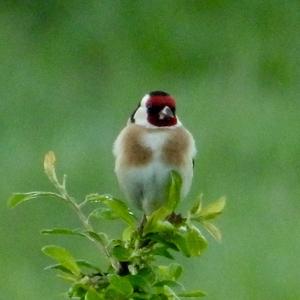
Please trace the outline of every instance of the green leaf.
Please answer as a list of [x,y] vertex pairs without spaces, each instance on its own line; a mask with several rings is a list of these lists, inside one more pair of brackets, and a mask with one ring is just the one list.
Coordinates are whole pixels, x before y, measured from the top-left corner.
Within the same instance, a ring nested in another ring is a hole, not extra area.
[[81,267],[85,267],[89,269],[94,270],[100,273],[102,273],[100,268],[89,262],[85,260],[79,259],[81,260],[76,260],[77,265]]
[[154,268],[148,267],[144,267],[144,268],[138,271],[138,275],[142,277],[146,280],[151,284],[153,284],[154,283],[156,279],[156,275],[153,269]]
[[199,230],[194,226],[190,226],[185,230],[175,233],[174,238],[173,237],[174,242],[183,253],[184,255],[188,257],[199,256],[201,255],[203,250],[207,247],[207,242],[206,240]]
[[182,181],[181,177],[178,172],[177,172],[173,170],[170,174],[170,181],[168,189],[168,196],[166,206],[170,212],[170,213],[174,211],[178,205],[179,201],[180,203],[181,193]]
[[172,224],[168,221],[163,221],[157,220],[157,222],[152,224],[152,232],[166,233],[173,233],[175,229],[174,225]]
[[103,296],[98,294],[95,290],[90,288],[86,294],[84,299],[87,300],[103,300],[104,298]]
[[57,274],[57,278],[58,277],[62,279],[72,283],[76,283],[78,281],[78,277],[72,274],[64,273],[59,273],[61,274]]
[[57,246],[53,245],[49,245],[42,248],[42,252],[56,261],[75,275],[78,276],[80,275],[80,269],[72,255],[64,248]]
[[101,195],[100,195],[97,193],[92,193],[94,194],[89,194],[85,197],[85,201],[87,202],[94,203],[102,203],[103,198],[109,197],[113,197],[112,196],[107,194]]
[[183,271],[183,269],[181,265],[177,263],[173,263],[169,265],[169,271],[171,275],[172,273],[173,278],[176,280],[180,277]]
[[[152,213],[149,217],[144,229],[144,232],[160,231],[164,229],[162,228],[165,227],[169,224],[160,224],[161,229],[157,228],[158,226],[159,221],[165,221],[166,218],[172,213],[173,213],[179,202],[180,201],[181,193],[182,180],[180,175],[175,171],[171,171],[170,174],[170,180],[169,185],[167,191],[167,200],[164,206],[161,207],[153,212]],[[171,226],[173,225],[169,223]]]
[[100,243],[105,246],[108,245],[109,241],[107,236],[106,234],[101,232],[97,233],[93,231],[87,231],[88,236],[89,236],[94,240],[98,241]]
[[183,292],[179,293],[179,296],[182,297],[190,297],[194,298],[198,297],[202,297],[206,296],[206,293],[200,290],[195,290],[197,291],[193,291]]
[[155,289],[155,294],[154,292],[151,298],[150,296],[150,300],[174,300],[174,298],[172,296],[168,295],[168,293],[164,290],[164,286],[156,286]]
[[8,203],[8,207],[13,208],[18,205],[27,201],[35,199],[41,197],[55,197],[61,199],[63,198],[59,195],[54,193],[48,192],[34,191],[36,192],[22,193],[14,193],[9,199],[7,205]]
[[166,257],[170,259],[174,259],[174,257],[173,257],[165,246],[161,245],[158,244],[158,245],[153,248],[152,253],[154,255]]
[[[172,226],[174,226],[172,224],[166,221],[164,221],[169,214],[172,212],[167,208],[168,207],[163,206],[153,212],[152,213],[149,217],[145,225],[144,230],[145,233],[155,232],[165,229],[167,229],[169,225]],[[163,224],[163,222],[167,223],[165,224]]]
[[44,268],[44,270],[58,270],[65,273],[70,274],[72,274],[72,272],[60,264],[53,264],[55,265],[50,265]]
[[136,300],[150,300],[148,299],[155,300],[164,300],[164,299],[156,297],[155,295],[155,299],[153,295],[153,297],[150,297],[151,294],[147,293],[146,294],[144,293],[140,293],[142,292],[136,293],[137,292],[133,293],[133,297],[129,300],[133,299]]
[[201,255],[203,250],[207,247],[207,242],[205,238],[198,229],[194,226],[192,226],[188,231],[186,235],[186,242],[189,249],[190,256],[197,256]]
[[92,217],[99,219],[109,220],[113,220],[118,219],[118,215],[113,212],[110,208],[106,207],[101,207],[94,210],[90,213],[89,218]]
[[11,209],[12,208],[21,203],[29,200],[37,198],[37,196],[35,192],[31,192],[33,193],[16,193],[11,196],[8,201],[8,205]]
[[[101,273],[101,269],[98,267],[85,260],[76,260],[76,262],[78,266],[87,268],[97,272]],[[44,268],[46,270],[57,270],[61,271],[65,273],[72,274],[71,271],[66,268],[60,264],[53,264],[55,265],[50,265]]]
[[143,291],[147,294],[150,294],[151,292],[151,286],[148,280],[144,277],[140,275],[129,275],[128,277],[131,284],[134,288],[136,290]]
[[111,275],[109,275],[110,288],[112,288],[119,293],[125,296],[130,296],[133,292],[133,288],[128,278],[123,276],[123,277],[113,274]]
[[136,233],[136,229],[130,226],[129,226],[125,228],[122,234],[122,239],[125,241],[129,241],[132,237],[133,234]]
[[168,298],[168,299],[172,300],[170,299],[175,300],[180,300],[180,299],[176,294],[169,286],[165,285],[163,288],[164,293]]
[[136,226],[136,218],[126,205],[125,203],[120,200],[114,198],[109,195],[102,195],[94,194],[87,197],[87,201],[91,202],[100,203],[104,204],[105,205],[112,210],[113,214],[120,218],[124,221],[131,226]]
[[202,204],[203,194],[201,194],[197,197],[196,201],[190,211],[190,212],[192,215],[196,215],[200,214],[200,213],[202,209]]
[[226,202],[226,198],[223,196],[216,201],[203,208],[199,216],[207,220],[209,219],[213,219],[220,214],[221,214],[224,209]]
[[205,229],[210,233],[213,238],[219,242],[222,240],[222,236],[221,232],[218,227],[217,227],[212,223],[207,221],[203,221],[202,223]]
[[159,281],[176,281],[180,276],[183,270],[181,265],[180,265],[176,263],[173,263],[168,266],[158,266],[157,269],[156,274],[157,272],[157,278],[159,278]]
[[118,260],[122,262],[123,261],[128,261],[128,260],[130,256],[130,251],[122,246],[120,245],[115,246],[112,250],[113,257],[114,255]]
[[76,283],[72,285],[68,292],[69,299],[72,299],[83,300],[87,292],[88,287],[83,284],[80,282],[76,282]]
[[159,287],[168,286],[174,288],[183,288],[183,287],[179,282],[171,280],[164,280],[162,281],[157,281],[154,285],[155,287]]
[[50,234],[67,235],[73,235],[85,237],[87,236],[76,229],[74,230],[66,228],[54,228],[52,229],[44,229],[40,232],[43,234],[47,234],[52,235]]
[[161,244],[165,246],[167,249],[169,248],[173,250],[177,251],[179,250],[175,243],[174,242],[172,238],[173,234],[171,237],[167,234],[161,233],[151,233],[146,235],[146,238]]

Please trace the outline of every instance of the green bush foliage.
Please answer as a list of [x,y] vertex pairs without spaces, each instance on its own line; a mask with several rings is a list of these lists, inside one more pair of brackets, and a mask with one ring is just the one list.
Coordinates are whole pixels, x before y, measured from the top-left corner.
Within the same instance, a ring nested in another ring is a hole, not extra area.
[[[188,291],[178,282],[183,270],[181,265],[173,261],[166,265],[157,263],[157,257],[161,256],[174,261],[173,253],[178,252],[187,257],[201,256],[207,245],[207,241],[199,228],[199,225],[217,240],[221,240],[221,234],[219,230],[212,222],[223,210],[225,205],[225,197],[221,198],[207,206],[202,206],[202,195],[198,198],[192,207],[184,216],[175,212],[180,200],[181,179],[179,174],[174,171],[171,171],[166,203],[150,215],[144,216],[140,221],[124,202],[110,195],[88,194],[81,203],[74,199],[68,192],[66,188],[66,176],[60,181],[57,176],[55,169],[55,154],[51,151],[45,155],[44,165],[45,173],[58,192],[42,192],[16,193],[9,199],[8,206],[14,207],[26,201],[37,198],[48,197],[56,198],[68,204],[76,213],[81,224],[80,229],[61,228],[43,229],[42,234],[74,235],[87,239],[96,246],[107,259],[107,267],[104,271],[98,266],[91,263],[84,259],[76,259],[70,251],[57,245],[47,245],[42,248],[43,253],[51,258],[56,263],[45,268],[56,270],[59,276],[71,284],[67,294],[68,299],[88,300],[107,299],[161,300],[204,297],[205,293],[200,290]],[[92,225],[91,220],[121,220],[125,227],[119,239],[112,239],[104,232],[97,232]],[[83,213],[83,208],[89,208],[89,214]],[[96,203],[96,208],[89,204]]]

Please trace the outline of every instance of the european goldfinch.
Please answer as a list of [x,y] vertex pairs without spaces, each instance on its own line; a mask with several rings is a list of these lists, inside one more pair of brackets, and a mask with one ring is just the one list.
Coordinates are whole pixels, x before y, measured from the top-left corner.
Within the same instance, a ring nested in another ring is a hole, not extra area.
[[191,134],[182,124],[176,115],[176,106],[175,99],[166,92],[158,91],[153,91],[143,97],[138,106],[129,119],[125,128],[121,131],[116,140],[113,147],[113,151],[115,158],[115,170],[119,184],[128,199],[133,201],[147,216],[156,209],[163,205],[166,198],[166,190],[172,169],[176,171],[182,176],[182,185],[181,196],[185,197],[190,188],[193,175],[193,162],[196,152],[195,142]]

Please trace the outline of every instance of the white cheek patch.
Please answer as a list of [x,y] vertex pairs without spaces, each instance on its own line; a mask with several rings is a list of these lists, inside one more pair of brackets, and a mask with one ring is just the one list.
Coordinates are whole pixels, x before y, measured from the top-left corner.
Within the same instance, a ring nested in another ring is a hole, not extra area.
[[149,98],[150,98],[149,94],[146,94],[141,100],[141,107],[142,107],[146,108],[146,104]]
[[134,116],[135,124],[148,127],[148,126],[152,124],[150,124],[147,119],[147,112],[145,107],[140,106],[136,112]]
[[150,96],[147,93],[142,99],[140,103],[140,106],[135,113],[134,117],[135,123],[135,124],[149,128],[155,128],[155,126],[149,123],[148,120],[147,109],[146,104]]
[[[145,127],[151,127],[151,125],[148,121],[147,118],[147,112],[146,103],[149,98],[149,96],[147,93],[142,99],[139,107],[135,112],[133,117],[134,119],[134,123]],[[129,123],[131,123],[130,121]]]

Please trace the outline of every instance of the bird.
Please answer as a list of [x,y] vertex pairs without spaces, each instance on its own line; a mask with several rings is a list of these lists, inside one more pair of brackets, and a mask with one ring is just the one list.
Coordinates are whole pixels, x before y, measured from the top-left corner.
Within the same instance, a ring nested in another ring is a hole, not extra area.
[[131,115],[126,125],[121,131],[114,142],[113,149],[113,153],[115,157],[115,171],[119,185],[128,200],[132,200],[136,207],[144,212],[145,215],[149,215],[154,211],[164,205],[166,199],[167,187],[169,183],[171,171],[176,171],[182,178],[181,197],[184,198],[190,190],[193,176],[194,160],[197,151],[194,139],[191,133],[183,126],[176,113],[176,102],[173,96],[166,92],[162,91],[151,91],[142,98],[137,107]]

